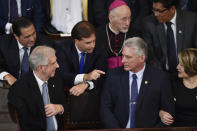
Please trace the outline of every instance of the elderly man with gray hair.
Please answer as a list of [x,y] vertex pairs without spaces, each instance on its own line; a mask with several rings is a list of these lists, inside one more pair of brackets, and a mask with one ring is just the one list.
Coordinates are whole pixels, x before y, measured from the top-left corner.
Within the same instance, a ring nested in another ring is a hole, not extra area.
[[122,56],[122,60],[123,66],[118,68],[113,69],[109,71],[106,79],[101,97],[101,113],[100,111],[101,118],[107,128],[146,128],[159,127],[164,126],[160,120],[159,115],[159,111],[162,109],[174,116],[174,106],[172,94],[171,89],[171,85],[169,77],[165,72],[158,70],[146,65],[145,61],[147,57],[147,52],[148,48],[144,40],[138,37],[134,37],[126,40],[123,45]]
[[33,71],[28,72],[24,77],[16,81],[11,87],[8,94],[8,104],[15,108],[19,115],[19,122],[22,130],[43,131],[55,131],[58,129],[63,129],[63,112],[65,112],[65,98],[63,89],[63,85],[61,79],[54,73],[59,66],[56,60],[55,51],[53,48],[45,46],[37,46],[31,53],[29,58],[30,66]]

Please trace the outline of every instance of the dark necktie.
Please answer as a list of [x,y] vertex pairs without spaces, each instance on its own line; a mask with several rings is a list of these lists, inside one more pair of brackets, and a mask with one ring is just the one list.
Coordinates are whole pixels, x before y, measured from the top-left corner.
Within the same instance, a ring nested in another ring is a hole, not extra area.
[[27,53],[28,48],[27,47],[23,47],[24,53],[21,66],[21,75],[22,77],[25,73],[29,71],[29,64],[28,51]]
[[84,73],[84,64],[85,52],[81,52],[80,67],[79,72],[82,73]]
[[169,70],[170,72],[174,72],[176,71],[176,67],[178,62],[177,61],[177,56],[176,52],[175,41],[173,31],[171,27],[172,22],[171,24],[171,22],[168,22],[166,23],[167,27],[167,50],[168,62]]
[[[43,83],[42,88],[42,94],[44,105],[49,104],[50,104],[50,101],[48,97],[47,88],[47,83],[45,83],[47,82]],[[47,131],[55,131],[55,127],[52,115],[51,117],[47,117],[46,119],[47,125]]]
[[133,79],[131,86],[131,91],[130,95],[131,93],[130,100],[130,128],[135,128],[135,113],[138,97],[138,93],[137,82],[136,78],[137,80],[137,76],[138,75],[134,74],[132,75]]
[[18,9],[16,0],[10,0],[10,22],[12,22],[17,18],[19,17],[18,13]]

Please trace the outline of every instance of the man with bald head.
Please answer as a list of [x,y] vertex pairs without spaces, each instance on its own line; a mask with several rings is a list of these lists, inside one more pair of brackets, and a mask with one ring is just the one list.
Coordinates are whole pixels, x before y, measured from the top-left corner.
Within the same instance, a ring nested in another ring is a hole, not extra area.
[[97,42],[96,48],[99,49],[104,49],[105,56],[108,62],[108,68],[113,68],[118,67],[122,65],[121,59],[122,51],[122,46],[125,39],[137,35],[137,31],[135,31],[132,29],[130,29],[131,15],[131,11],[127,4],[123,1],[119,0],[114,0],[116,1],[112,2],[109,8],[109,13],[108,17],[109,19],[109,23],[98,28],[96,32],[96,44]]

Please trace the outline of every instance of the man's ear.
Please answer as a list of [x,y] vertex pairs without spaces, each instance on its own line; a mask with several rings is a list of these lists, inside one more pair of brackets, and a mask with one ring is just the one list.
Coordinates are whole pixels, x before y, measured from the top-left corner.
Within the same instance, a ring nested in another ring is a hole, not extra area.
[[140,56],[140,60],[141,62],[145,62],[146,58],[145,54],[144,54]]
[[108,16],[109,22],[111,22],[113,18],[113,16],[109,14]]
[[44,67],[45,66],[39,65],[37,67],[37,71],[42,71]]
[[19,41],[19,36],[18,36],[15,34],[13,34],[15,38],[15,39]]

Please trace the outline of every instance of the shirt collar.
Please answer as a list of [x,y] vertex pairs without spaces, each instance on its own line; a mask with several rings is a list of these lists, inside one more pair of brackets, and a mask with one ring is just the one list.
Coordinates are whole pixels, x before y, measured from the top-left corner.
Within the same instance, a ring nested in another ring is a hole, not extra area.
[[[17,40],[18,45],[19,49],[19,50],[23,49],[24,46]],[[30,48],[31,47],[27,47],[29,51]]]
[[121,32],[116,32],[116,31],[112,29],[110,22],[109,25],[109,29],[116,35],[117,35]]
[[137,75],[137,79],[142,79],[143,75],[146,65],[146,63],[143,68],[139,71],[136,73],[129,71],[129,77],[132,78],[132,75],[135,74]]
[[[81,55],[82,51],[80,51],[76,45],[75,43],[75,45],[76,49],[79,56]],[[86,53],[86,52],[85,51],[85,53]]]
[[46,82],[47,84],[47,81],[43,81],[38,77],[36,75],[33,70],[33,73],[35,77],[37,82],[40,89],[41,91],[42,89],[42,85]]
[[174,17],[169,21],[174,25],[176,25],[176,21],[177,13],[175,10],[175,14]]

